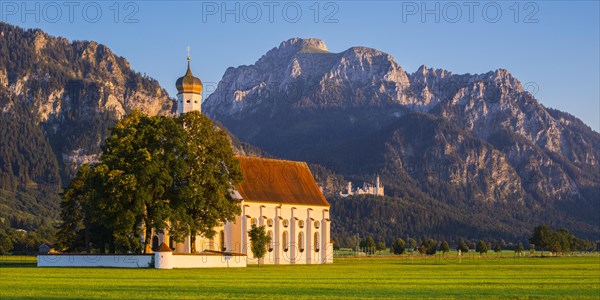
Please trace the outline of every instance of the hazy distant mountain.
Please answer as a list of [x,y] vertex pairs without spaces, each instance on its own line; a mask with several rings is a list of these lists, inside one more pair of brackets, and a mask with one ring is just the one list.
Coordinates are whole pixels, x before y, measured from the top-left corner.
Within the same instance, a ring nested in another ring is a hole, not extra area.
[[[405,196],[405,189],[418,190],[435,201],[465,208],[481,204],[507,206],[528,212],[529,222],[548,222],[593,236],[600,234],[599,216],[600,182],[599,166],[600,154],[600,135],[571,115],[544,107],[506,70],[501,69],[483,74],[457,75],[445,70],[422,67],[410,75],[387,53],[364,47],[354,47],[340,53],[330,53],[322,40],[294,38],[284,42],[268,52],[253,65],[227,69],[217,89],[204,103],[203,112],[221,122],[236,136],[276,156],[318,163],[359,182],[379,172],[392,195]],[[517,224],[515,217],[505,219],[504,224]]]

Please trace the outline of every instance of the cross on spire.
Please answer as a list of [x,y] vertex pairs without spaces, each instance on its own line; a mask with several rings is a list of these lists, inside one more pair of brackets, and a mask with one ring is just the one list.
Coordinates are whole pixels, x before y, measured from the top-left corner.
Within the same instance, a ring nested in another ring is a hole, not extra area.
[[191,50],[190,46],[187,46],[187,53],[188,53],[187,57],[188,61],[191,60],[190,54],[190,50]]

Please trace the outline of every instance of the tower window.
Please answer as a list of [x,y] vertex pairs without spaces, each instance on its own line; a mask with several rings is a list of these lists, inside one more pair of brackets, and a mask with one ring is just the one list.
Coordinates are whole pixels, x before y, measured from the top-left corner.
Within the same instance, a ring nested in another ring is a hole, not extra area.
[[191,101],[189,100],[185,101],[188,103],[191,103]]

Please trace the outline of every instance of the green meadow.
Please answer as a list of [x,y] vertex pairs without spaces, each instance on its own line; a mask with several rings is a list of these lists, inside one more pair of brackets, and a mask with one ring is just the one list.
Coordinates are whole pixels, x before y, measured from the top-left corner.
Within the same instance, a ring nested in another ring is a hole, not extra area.
[[205,298],[229,299],[264,298],[324,299],[335,298],[345,299],[380,298],[459,298],[581,299],[600,299],[600,256],[596,254],[576,256],[523,258],[506,257],[500,258],[490,253],[486,258],[473,255],[464,257],[460,261],[455,255],[448,258],[388,257],[336,258],[332,265],[254,266],[238,269],[176,269],[172,270],[87,268],[36,268],[35,258],[3,257],[0,263],[0,299],[182,299]]

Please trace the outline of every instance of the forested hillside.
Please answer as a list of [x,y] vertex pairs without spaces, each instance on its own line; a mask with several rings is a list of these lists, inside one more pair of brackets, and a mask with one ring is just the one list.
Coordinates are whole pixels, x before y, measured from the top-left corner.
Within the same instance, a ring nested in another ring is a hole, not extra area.
[[15,251],[33,251],[44,238],[51,235],[58,220],[59,194],[62,188],[71,178],[82,163],[95,161],[100,150],[100,146],[109,129],[120,118],[135,109],[151,114],[173,114],[173,102],[156,81],[132,70],[125,59],[116,55],[104,45],[89,41],[79,41],[71,42],[63,38],[50,36],[40,30],[25,30],[0,22],[0,171],[0,236],[12,235]]

